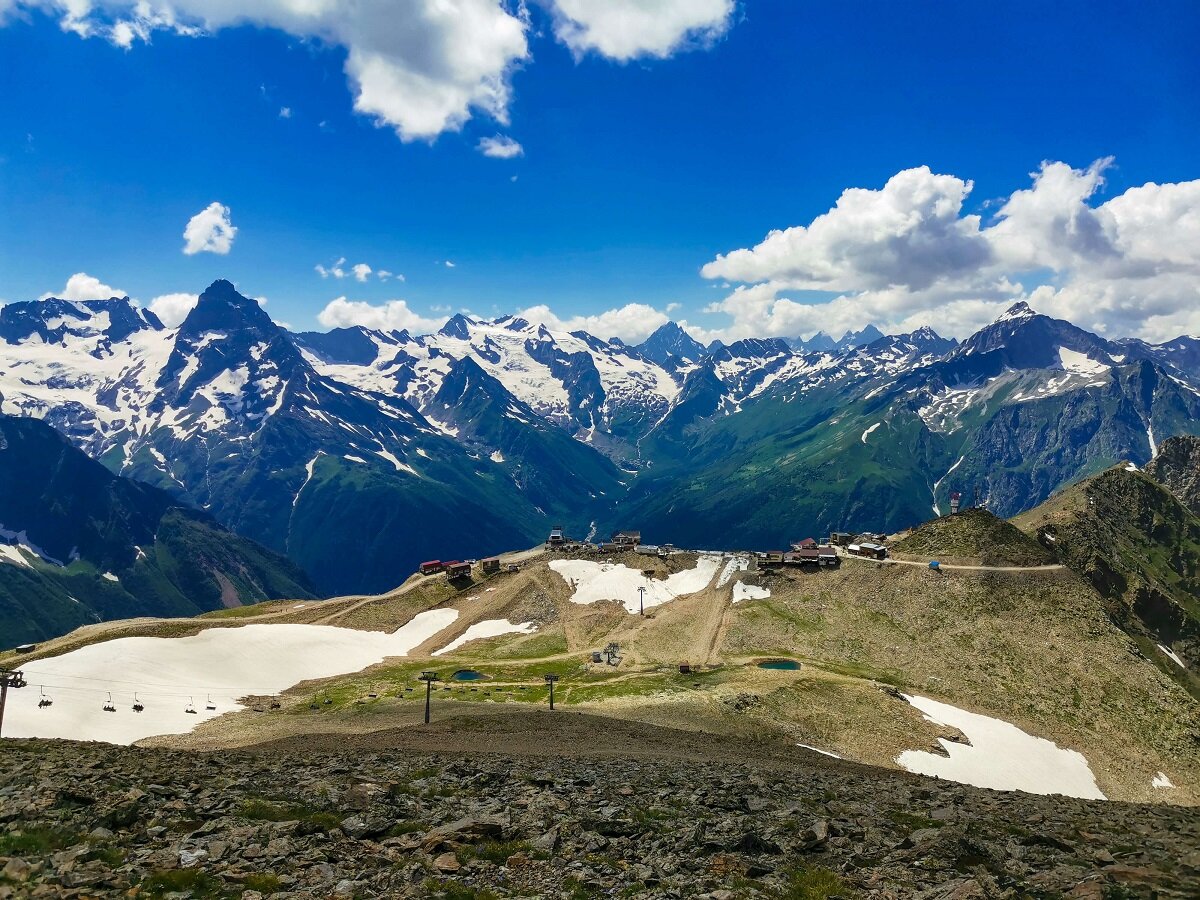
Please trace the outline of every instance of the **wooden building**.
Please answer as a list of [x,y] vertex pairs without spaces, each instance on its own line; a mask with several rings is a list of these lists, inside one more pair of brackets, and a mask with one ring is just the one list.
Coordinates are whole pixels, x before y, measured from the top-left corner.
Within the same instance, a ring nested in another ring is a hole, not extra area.
[[480,567],[483,574],[494,574],[500,571],[501,565],[499,557],[484,558],[480,563]]
[[471,573],[471,564],[463,561],[452,561],[444,564],[446,574],[449,579],[464,577],[469,577]]
[[433,560],[422,562],[419,567],[419,573],[423,575],[428,575],[437,573],[443,571],[445,565],[439,560]]

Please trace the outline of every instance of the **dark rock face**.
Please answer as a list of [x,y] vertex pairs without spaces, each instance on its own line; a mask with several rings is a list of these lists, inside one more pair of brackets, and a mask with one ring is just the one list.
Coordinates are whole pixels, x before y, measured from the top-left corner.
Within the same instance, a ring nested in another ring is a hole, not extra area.
[[1192,436],[1180,436],[1166,439],[1159,449],[1158,455],[1144,468],[1147,474],[1165,487],[1185,506],[1194,514],[1200,515],[1200,438]]
[[705,348],[674,322],[669,322],[659,327],[649,338],[635,348],[643,357],[659,364],[671,371],[675,371],[682,365],[695,363],[705,355]]
[[0,898],[158,896],[263,897],[624,896],[729,900],[739,897],[1195,897],[1200,884],[1200,820],[1192,810],[1001,793],[831,764],[781,771],[646,760],[465,758],[387,753],[273,755],[235,753],[203,754],[15,740],[0,757]]

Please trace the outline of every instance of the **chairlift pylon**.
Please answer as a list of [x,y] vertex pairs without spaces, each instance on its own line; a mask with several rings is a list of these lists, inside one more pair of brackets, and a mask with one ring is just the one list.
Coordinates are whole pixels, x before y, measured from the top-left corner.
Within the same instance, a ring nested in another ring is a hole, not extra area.
[[145,707],[140,701],[136,692],[134,694],[134,701],[132,707],[132,711],[139,713],[143,711]]
[[111,692],[107,692],[107,698],[105,703],[103,707],[103,711],[110,712],[115,712],[116,708],[113,702]]

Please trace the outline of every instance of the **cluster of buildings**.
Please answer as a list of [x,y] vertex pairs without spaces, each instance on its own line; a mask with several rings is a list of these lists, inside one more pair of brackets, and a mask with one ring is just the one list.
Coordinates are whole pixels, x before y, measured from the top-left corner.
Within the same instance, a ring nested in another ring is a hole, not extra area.
[[[450,561],[432,560],[421,563],[418,569],[419,574],[426,575],[445,573],[447,579],[470,577],[474,566],[478,565],[481,575],[488,575],[498,574],[502,568],[500,557],[491,557],[482,560]],[[513,563],[507,566],[507,571],[516,571],[520,568]]]
[[[792,565],[837,566],[839,559],[837,547],[844,548],[846,553],[867,558],[883,559],[887,557],[886,536],[882,534],[835,532],[827,539],[819,541],[810,537],[792,544],[790,550],[761,551],[754,554],[762,565]],[[554,526],[545,544],[547,549],[572,550],[584,549],[605,552],[631,551],[644,555],[666,557],[677,550],[672,544],[655,545],[643,544],[641,531],[622,530],[614,533],[610,540],[597,545],[573,541],[566,537],[562,526]]]

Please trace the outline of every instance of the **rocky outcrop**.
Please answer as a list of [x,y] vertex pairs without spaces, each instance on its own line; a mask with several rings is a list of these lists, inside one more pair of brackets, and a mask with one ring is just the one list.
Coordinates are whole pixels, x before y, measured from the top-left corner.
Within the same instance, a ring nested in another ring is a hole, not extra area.
[[1194,514],[1200,515],[1200,438],[1193,436],[1170,437],[1163,442],[1156,456],[1145,468],[1147,474],[1165,487]]
[[731,899],[737,897],[1194,897],[1200,885],[1200,820],[1190,809],[998,793],[827,762],[775,771],[742,764],[716,766],[658,760],[465,758],[380,752],[312,754],[194,754],[39,741],[6,743],[0,762],[0,898],[29,897],[403,897],[635,897]]

